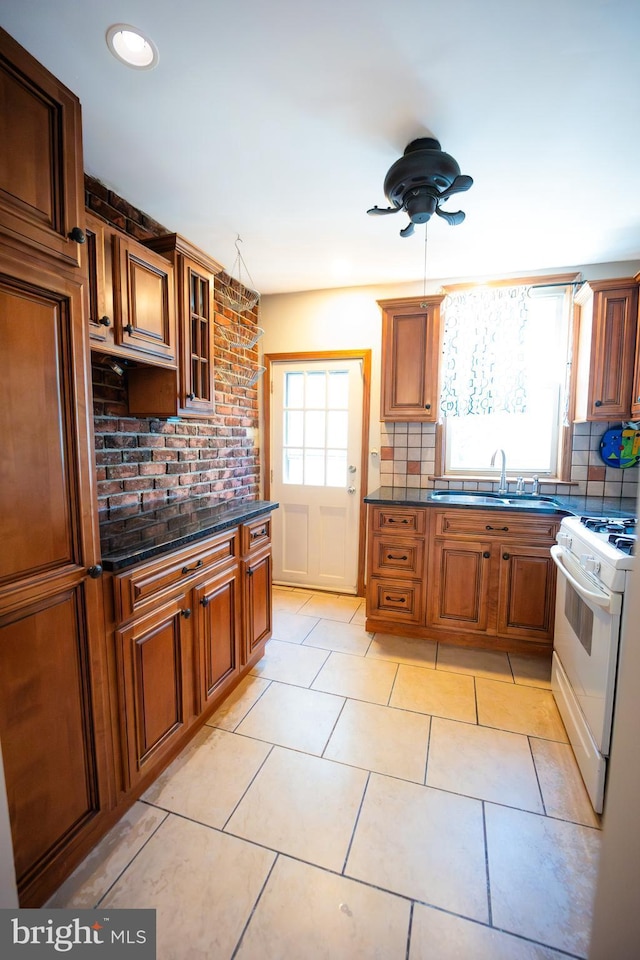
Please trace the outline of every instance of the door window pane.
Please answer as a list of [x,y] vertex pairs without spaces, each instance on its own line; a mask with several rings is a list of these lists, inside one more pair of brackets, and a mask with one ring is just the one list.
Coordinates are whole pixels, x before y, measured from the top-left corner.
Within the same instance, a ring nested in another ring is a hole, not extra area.
[[285,374],[283,425],[283,482],[301,485],[347,487],[348,410],[349,386],[347,371],[331,371],[319,369],[305,372],[289,372]]

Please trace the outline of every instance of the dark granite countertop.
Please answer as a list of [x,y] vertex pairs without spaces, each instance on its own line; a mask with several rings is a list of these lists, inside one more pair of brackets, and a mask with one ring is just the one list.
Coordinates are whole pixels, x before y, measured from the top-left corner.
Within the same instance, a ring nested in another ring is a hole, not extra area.
[[100,518],[100,534],[103,569],[111,572],[118,571],[137,563],[161,555],[229,528],[251,520],[278,507],[277,502],[257,500],[237,500],[221,501],[213,496],[202,497],[177,501],[152,510],[142,511],[138,507],[113,510]]
[[[411,489],[388,487],[382,487],[364,497],[366,503],[382,505],[407,506],[425,506],[447,508],[518,510],[542,514],[585,515],[617,517],[624,516],[636,516],[637,504],[634,498],[589,497],[574,495],[550,495],[542,494],[534,506],[531,495],[518,497],[510,493],[506,496],[517,502],[506,505],[497,496],[494,502],[479,502],[474,504],[462,499],[458,502],[451,500],[438,498],[438,494],[444,494],[455,491],[438,489]],[[459,490],[460,494],[490,495],[496,491],[465,491]]]

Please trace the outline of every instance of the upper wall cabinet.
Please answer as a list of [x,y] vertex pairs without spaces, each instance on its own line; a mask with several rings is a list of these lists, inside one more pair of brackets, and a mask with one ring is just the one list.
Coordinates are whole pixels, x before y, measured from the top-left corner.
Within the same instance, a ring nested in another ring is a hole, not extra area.
[[381,420],[386,421],[418,421],[433,422],[438,419],[438,366],[440,343],[440,306],[444,296],[430,296],[421,298],[378,301],[382,309],[382,377]]
[[4,162],[0,166],[0,209],[2,228],[12,239],[22,241],[37,252],[51,256],[72,268],[80,265],[79,245],[84,241],[84,231],[81,114],[79,100],[0,28],[0,141],[12,146],[3,153]]
[[92,350],[147,364],[152,364],[175,369],[177,365],[177,345],[175,319],[174,268],[167,259],[86,211],[87,241],[83,248],[83,263],[87,276],[87,299],[86,306]]
[[149,368],[132,371],[129,377],[129,412],[141,415],[206,417],[214,414],[214,359],[213,355],[214,291],[214,278],[222,269],[221,265],[177,234],[169,234],[146,242],[146,246],[168,258],[172,262],[176,280],[176,305],[178,340],[178,375],[171,380],[163,371]]
[[638,307],[638,286],[633,278],[585,283],[576,296],[579,317],[575,417],[575,421],[611,421],[629,419],[631,410]]

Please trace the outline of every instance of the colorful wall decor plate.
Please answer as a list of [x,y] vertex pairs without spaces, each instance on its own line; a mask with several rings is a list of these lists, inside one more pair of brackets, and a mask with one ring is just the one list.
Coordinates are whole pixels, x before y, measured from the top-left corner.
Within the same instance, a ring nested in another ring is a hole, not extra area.
[[640,431],[620,426],[615,428],[608,429],[603,435],[600,442],[600,455],[606,465],[617,468],[624,468],[637,465],[640,461]]

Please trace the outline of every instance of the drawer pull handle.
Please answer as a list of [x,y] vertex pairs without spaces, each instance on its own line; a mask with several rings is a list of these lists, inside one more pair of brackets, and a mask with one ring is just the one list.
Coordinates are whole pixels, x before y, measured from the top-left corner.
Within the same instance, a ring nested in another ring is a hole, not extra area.
[[185,619],[189,619],[191,616],[192,612],[190,608],[186,608],[182,610],[181,609],[181,614]]
[[484,559],[489,559],[491,555],[489,551],[485,551],[482,555]]
[[510,554],[508,553],[504,553],[502,557],[505,561],[510,559]]
[[406,598],[402,597],[396,597],[388,596],[389,595],[385,596],[385,601],[389,602],[398,603],[406,603]]
[[396,556],[389,554],[388,553],[387,558],[389,560],[405,561],[409,558],[405,555],[400,556]]
[[401,523],[406,525],[410,522],[407,518],[403,518],[399,520],[396,519],[392,517],[388,519],[387,523]]
[[251,531],[251,538],[254,539],[258,538],[262,536],[266,535],[266,527],[265,529],[264,527],[257,530]]
[[507,526],[499,527],[495,527],[491,525],[486,525],[486,530],[501,531],[507,532],[510,528]]
[[182,567],[182,573],[183,575],[193,571],[203,566],[203,559],[199,559],[192,567],[186,566]]

